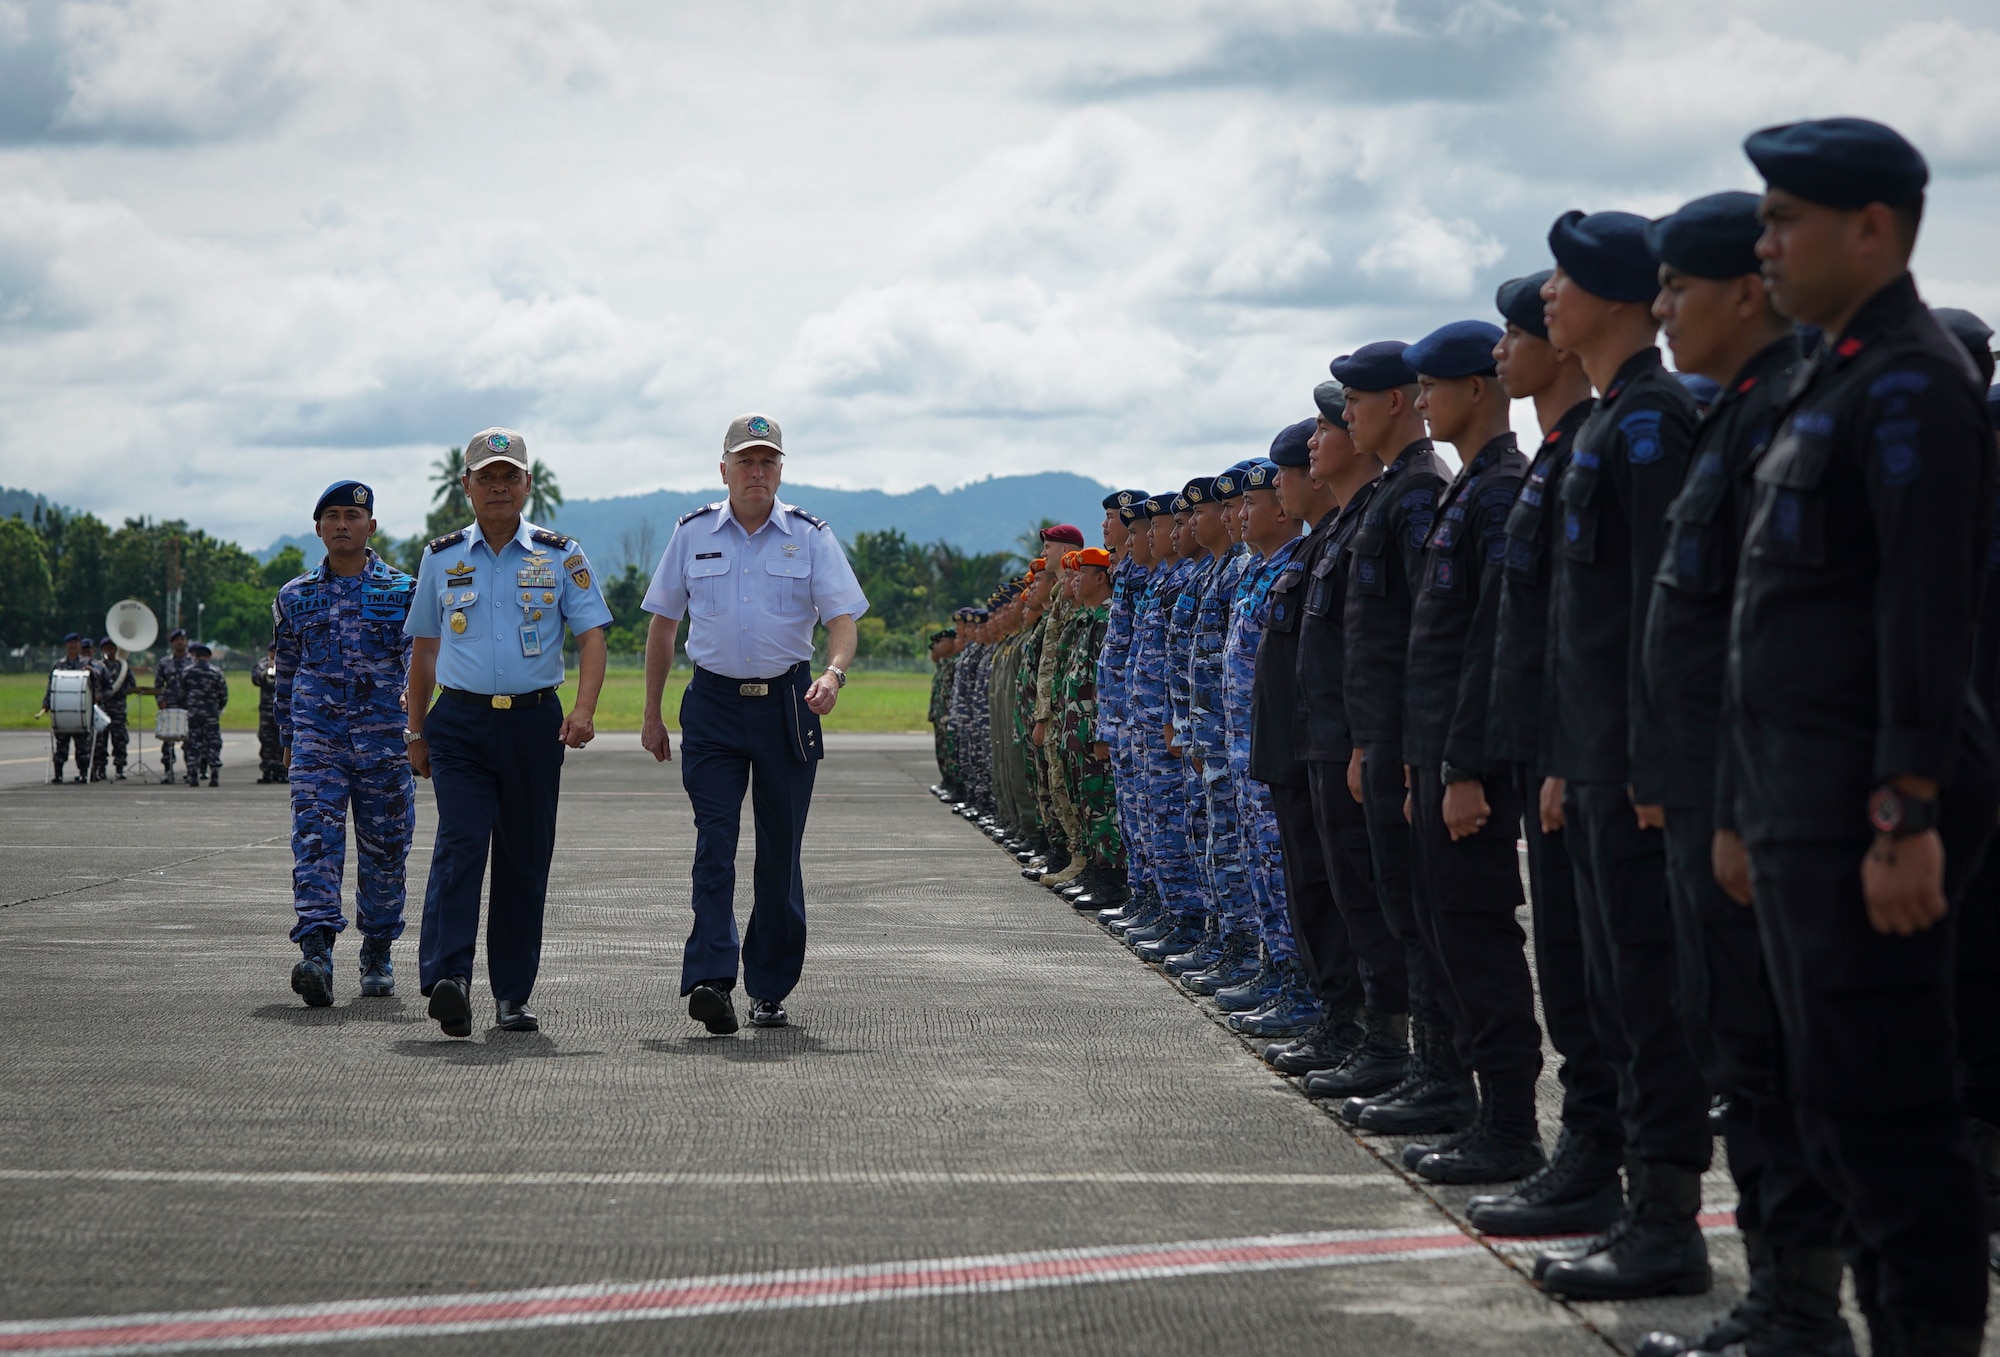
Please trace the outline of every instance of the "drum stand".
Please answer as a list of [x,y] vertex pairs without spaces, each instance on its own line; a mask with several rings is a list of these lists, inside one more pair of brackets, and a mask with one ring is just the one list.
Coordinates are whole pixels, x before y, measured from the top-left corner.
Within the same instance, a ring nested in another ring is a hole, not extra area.
[[133,726],[128,719],[127,727],[129,740],[127,772],[128,778],[133,778],[142,773],[151,776],[155,771],[145,761],[143,755],[143,726]]

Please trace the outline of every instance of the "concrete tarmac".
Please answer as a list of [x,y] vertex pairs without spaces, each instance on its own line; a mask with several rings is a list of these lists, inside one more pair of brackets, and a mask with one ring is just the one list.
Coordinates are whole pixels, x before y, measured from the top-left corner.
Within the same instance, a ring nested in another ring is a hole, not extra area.
[[[533,1035],[493,1030],[484,974],[474,977],[475,1036],[444,1039],[416,995],[415,938],[435,812],[424,788],[395,999],[358,998],[353,932],[336,946],[336,1006],[308,1011],[289,990],[290,855],[284,790],[254,785],[254,757],[232,759],[221,788],[0,786],[0,1352],[164,1352],[270,1345],[309,1351],[839,1353],[1604,1353],[1659,1325],[1695,1327],[1739,1294],[1742,1262],[1727,1232],[1714,1237],[1719,1282],[1711,1297],[1625,1306],[1561,1306],[1526,1280],[1526,1254],[1486,1246],[1456,1214],[1471,1189],[1417,1189],[1392,1163],[1400,1142],[1359,1139],[1262,1066],[1244,1044],[933,800],[929,737],[832,736],[806,841],[811,948],[788,1028],[713,1039],[687,1019],[677,989],[693,830],[679,776],[616,736],[568,757]],[[748,824],[737,905],[749,909]],[[1708,1197],[1726,1212],[1728,1181],[1716,1173]]]

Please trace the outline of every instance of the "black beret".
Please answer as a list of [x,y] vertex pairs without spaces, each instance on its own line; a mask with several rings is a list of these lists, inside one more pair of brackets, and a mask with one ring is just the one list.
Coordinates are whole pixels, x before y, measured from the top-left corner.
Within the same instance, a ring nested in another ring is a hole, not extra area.
[[1684,274],[1711,279],[1729,279],[1760,272],[1761,264],[1754,249],[1763,229],[1757,215],[1759,197],[1744,191],[1714,193],[1691,201],[1673,213],[1649,223],[1645,233],[1646,245],[1656,260]]
[[940,633],[940,637],[944,639],[956,639],[957,631],[955,627],[950,627],[945,629]]
[[1181,498],[1190,506],[1205,502],[1214,495],[1214,477],[1194,477],[1187,482],[1180,493]]
[[1462,320],[1444,325],[1408,347],[1403,354],[1404,360],[1418,374],[1436,379],[1454,379],[1493,374],[1495,370],[1494,348],[1505,335],[1500,328],[1486,321]]
[[1877,201],[1896,206],[1918,201],[1928,181],[1928,167],[1921,153],[1895,130],[1867,119],[1843,117],[1793,123],[1766,128],[1749,135],[1744,144],[1745,153],[1770,186],[1807,200],[1838,209],[1855,210]]
[[373,514],[374,506],[372,491],[365,484],[355,480],[343,480],[330,485],[322,494],[316,504],[313,516],[315,522],[328,507],[357,507]]
[[1542,270],[1535,273],[1503,282],[1496,291],[1495,307],[1507,322],[1524,331],[1543,339],[1547,338],[1541,289],[1553,274],[1553,270]]
[[1684,388],[1697,404],[1704,409],[1711,407],[1722,394],[1721,385],[1712,379],[1697,373],[1679,372],[1675,374]]
[[1587,214],[1574,210],[1559,216],[1549,232],[1549,246],[1558,266],[1583,289],[1605,300],[1615,302],[1650,302],[1658,293],[1657,264],[1646,242],[1647,219],[1628,212],[1610,211]]
[[178,639],[184,639],[187,634],[184,629],[176,628],[169,635],[167,639],[170,641]]
[[190,645],[190,653],[197,656],[207,656],[212,654],[212,649],[206,642],[196,641]]
[[1994,330],[1974,313],[1958,308],[1932,308],[1932,314],[1944,328],[1956,337],[1969,353],[1980,376],[1982,384],[1990,384],[1995,374],[1995,361],[1991,347]]
[[1307,419],[1288,426],[1278,433],[1271,444],[1269,460],[1278,467],[1302,468],[1309,464],[1310,450],[1307,442],[1317,429],[1317,420]]
[[1313,390],[1313,399],[1321,415],[1333,423],[1342,423],[1346,400],[1344,390],[1338,382],[1329,380],[1316,385]]
[[73,642],[79,642],[81,638],[79,633],[73,631],[65,634],[61,642],[66,645]]
[[1352,353],[1338,357],[1329,364],[1331,375],[1350,391],[1377,392],[1414,384],[1418,378],[1404,360],[1405,343],[1401,341],[1377,341],[1363,346]]

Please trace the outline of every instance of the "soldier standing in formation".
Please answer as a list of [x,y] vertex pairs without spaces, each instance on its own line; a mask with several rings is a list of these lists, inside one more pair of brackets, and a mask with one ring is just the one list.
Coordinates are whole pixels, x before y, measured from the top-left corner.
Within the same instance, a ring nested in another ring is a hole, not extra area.
[[258,725],[260,784],[287,782],[283,743],[275,713],[275,701],[277,682],[276,662],[277,644],[275,640],[268,643],[266,656],[252,669],[252,682],[259,690],[259,706]]
[[[153,690],[157,711],[186,710],[182,682],[185,673],[193,664],[185,629],[176,628],[168,634],[169,653],[159,658],[155,665]],[[160,741],[162,764],[160,783],[165,786],[174,783],[175,750],[184,743],[184,739],[162,737]]]
[[[1848,1269],[1877,1354],[1973,1354],[1980,1349],[2000,1159],[2000,867],[1987,852],[2000,799],[2000,756],[1989,715],[2000,693],[1992,330],[1968,313],[1926,309],[1908,272],[1928,171],[1914,147],[1879,123],[1832,119],[1765,129],[1744,145],[1767,190],[1700,197],[1656,222],[1621,212],[1566,212],[1548,233],[1554,267],[1501,285],[1499,320],[1456,320],[1413,345],[1379,341],[1336,360],[1315,420],[1282,433],[1266,466],[1250,460],[1157,497],[1119,491],[1105,505],[1123,529],[1107,590],[1084,564],[1080,602],[1108,597],[1107,626],[1067,642],[1100,647],[1095,695],[1132,899],[1099,921],[1246,1032],[1311,1019],[1264,1056],[1364,1132],[1405,1134],[1404,1165],[1435,1181],[1498,1184],[1468,1207],[1474,1227],[1497,1236],[1579,1236],[1543,1247],[1534,1274],[1549,1292],[1589,1300],[1704,1292],[1711,1278],[1698,1212],[1715,1129],[1725,1138],[1751,1284],[1700,1338],[1648,1334],[1640,1353],[1853,1354],[1839,1296]],[[1541,1014],[1561,1063],[1561,1131],[1545,1157],[1533,1109],[1542,1048],[1517,911],[1523,836]],[[964,663],[939,678],[946,727],[1018,697]],[[997,751],[969,741],[941,793],[979,820]],[[1543,438],[1531,459],[1514,446],[1508,401],[1530,399]],[[1256,488],[1266,476],[1298,538],[1269,516]],[[1291,967],[1305,975],[1303,1013],[1285,1009]],[[1448,477],[1430,439],[1453,445],[1461,469]],[[976,646],[1000,640],[970,613]]]
[[100,679],[97,703],[107,716],[109,724],[96,741],[91,777],[94,782],[106,781],[108,766],[115,771],[116,780],[125,781],[129,746],[127,715],[127,700],[138,687],[131,664],[120,656],[114,639],[108,636],[101,639],[98,664]]
[[[55,731],[52,782],[61,783],[65,780],[64,772],[73,751],[76,768],[75,784],[89,781],[92,735],[87,728],[79,732]],[[96,701],[100,677],[98,668],[85,651],[83,640],[78,633],[72,632],[64,636],[65,656],[54,665],[41,710],[44,714],[50,711],[54,693],[53,672],[81,672],[90,675],[88,690],[92,702]]]
[[196,641],[188,647],[192,662],[182,673],[180,687],[182,701],[188,712],[187,769],[184,779],[186,786],[197,786],[205,775],[209,787],[218,787],[222,761],[221,714],[228,704],[227,680],[222,671],[211,663],[212,649],[206,642]]

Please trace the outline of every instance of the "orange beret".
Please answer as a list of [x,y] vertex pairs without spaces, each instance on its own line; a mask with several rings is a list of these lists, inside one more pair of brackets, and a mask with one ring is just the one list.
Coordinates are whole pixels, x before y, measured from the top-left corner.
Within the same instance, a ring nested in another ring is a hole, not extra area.
[[1112,562],[1110,553],[1104,549],[1093,547],[1074,553],[1077,566],[1093,566],[1103,568],[1109,568]]

